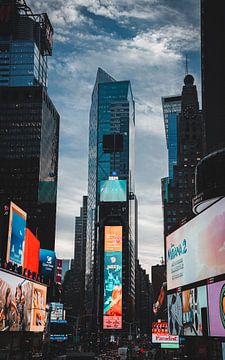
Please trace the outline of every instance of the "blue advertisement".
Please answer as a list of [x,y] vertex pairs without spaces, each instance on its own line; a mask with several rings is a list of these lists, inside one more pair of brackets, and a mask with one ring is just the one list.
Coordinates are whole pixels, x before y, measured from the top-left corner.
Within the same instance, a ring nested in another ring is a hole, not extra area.
[[8,246],[7,261],[11,261],[19,265],[23,265],[24,255],[24,251],[26,232],[26,220],[27,214],[13,203],[11,203],[10,210],[9,232],[8,237]]
[[125,202],[127,199],[127,181],[125,180],[104,180],[100,182],[100,201],[103,202]]
[[51,279],[53,280],[54,278],[55,267],[56,257],[55,252],[50,250],[44,249],[40,249],[40,271],[42,275],[47,276]]

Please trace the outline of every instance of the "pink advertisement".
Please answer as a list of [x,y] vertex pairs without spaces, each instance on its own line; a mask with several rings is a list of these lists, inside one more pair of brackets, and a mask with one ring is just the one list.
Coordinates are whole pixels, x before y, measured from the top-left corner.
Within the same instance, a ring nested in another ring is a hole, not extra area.
[[210,336],[220,336],[225,337],[225,280],[219,282],[208,285],[208,302],[209,318],[210,332]]
[[212,277],[225,273],[225,198],[224,198],[206,210],[168,236],[166,241],[167,251],[167,290],[175,289],[175,288],[189,284]]

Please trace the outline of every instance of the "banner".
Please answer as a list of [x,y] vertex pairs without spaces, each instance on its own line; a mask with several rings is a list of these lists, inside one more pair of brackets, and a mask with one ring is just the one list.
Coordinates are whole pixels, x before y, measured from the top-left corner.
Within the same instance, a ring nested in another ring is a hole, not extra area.
[[11,274],[6,271],[0,270],[0,331],[43,331],[45,326],[46,318],[46,299],[47,287],[43,285],[33,282],[25,278]]
[[103,329],[122,329],[122,226],[105,226],[104,257],[104,299],[103,322]]
[[157,322],[153,322],[152,325],[152,343],[179,343],[179,336],[175,335],[172,335],[168,333],[168,322],[166,321],[159,321]]
[[172,289],[199,281],[225,273],[225,245],[225,198],[224,198],[197,216],[174,232],[168,236],[166,241],[167,251],[167,290]]

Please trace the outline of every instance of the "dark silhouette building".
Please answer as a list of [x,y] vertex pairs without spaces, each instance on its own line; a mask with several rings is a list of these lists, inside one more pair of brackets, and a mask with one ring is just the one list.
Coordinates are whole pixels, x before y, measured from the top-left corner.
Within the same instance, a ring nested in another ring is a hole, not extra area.
[[136,320],[135,324],[136,336],[139,331],[140,335],[147,334],[151,334],[152,314],[152,303],[153,297],[152,290],[152,286],[149,279],[149,275],[147,274],[145,269],[142,268],[138,260],[136,262],[136,291],[135,289],[136,296],[136,300],[135,304],[136,308]]
[[47,58],[52,52],[52,43],[53,29],[49,20],[47,14],[33,14],[25,1],[11,0],[0,1],[0,202],[3,206],[12,201],[22,208],[28,215],[27,226],[37,235],[42,248],[54,250],[55,240],[56,204],[58,161],[59,116],[47,92]]
[[[195,190],[195,170],[196,164],[202,159],[204,152],[204,130],[202,116],[199,106],[196,86],[194,84],[194,77],[189,74],[184,77],[184,84],[181,97],[181,106],[180,113],[173,114],[173,119],[174,126],[168,128],[168,143],[170,140],[176,145],[172,147],[173,151],[173,156],[176,160],[173,164],[169,157],[170,177],[162,179],[162,197],[163,205],[164,227],[164,235],[165,237],[177,228],[183,223],[191,219],[194,215],[192,211],[192,200]],[[174,136],[169,136],[172,131]],[[168,150],[170,145],[169,143]]]

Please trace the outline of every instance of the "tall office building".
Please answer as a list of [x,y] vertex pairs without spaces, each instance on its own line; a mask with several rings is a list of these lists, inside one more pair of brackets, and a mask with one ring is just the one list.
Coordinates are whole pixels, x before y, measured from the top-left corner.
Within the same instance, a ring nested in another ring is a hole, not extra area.
[[162,193],[164,224],[164,235],[165,237],[181,225],[183,221],[191,219],[194,215],[192,211],[192,200],[195,189],[194,185],[195,181],[195,169],[196,165],[203,156],[204,152],[204,130],[202,116],[199,106],[196,87],[194,84],[194,77],[189,74],[184,77],[184,84],[181,97],[178,97],[177,112],[170,113],[168,117],[170,120],[168,127],[168,150],[169,174],[168,178],[162,179]]
[[74,289],[73,287],[74,295],[75,300],[73,305],[74,309],[74,314],[78,316],[84,312],[84,300],[85,278],[86,256],[86,242],[87,220],[87,196],[83,196],[83,203],[80,209],[80,216],[75,218],[75,237],[74,260]]
[[[104,329],[122,328],[126,327],[126,322],[134,320],[135,296],[135,236],[136,232],[135,207],[137,202],[134,193],[134,139],[135,121],[134,104],[130,81],[116,81],[101,69],[98,69],[96,81],[92,96],[89,131],[89,159],[87,227],[86,298],[87,313],[91,313],[93,322]],[[113,305],[112,298],[117,306],[117,311]]]
[[0,7],[0,203],[4,205],[12,201],[26,211],[28,215],[28,226],[39,238],[42,248],[54,250],[55,238],[56,204],[57,182],[59,123],[59,116],[47,92],[47,57],[52,54],[52,43],[53,29],[49,20],[47,14],[33,14],[25,1],[13,0],[0,0]]

